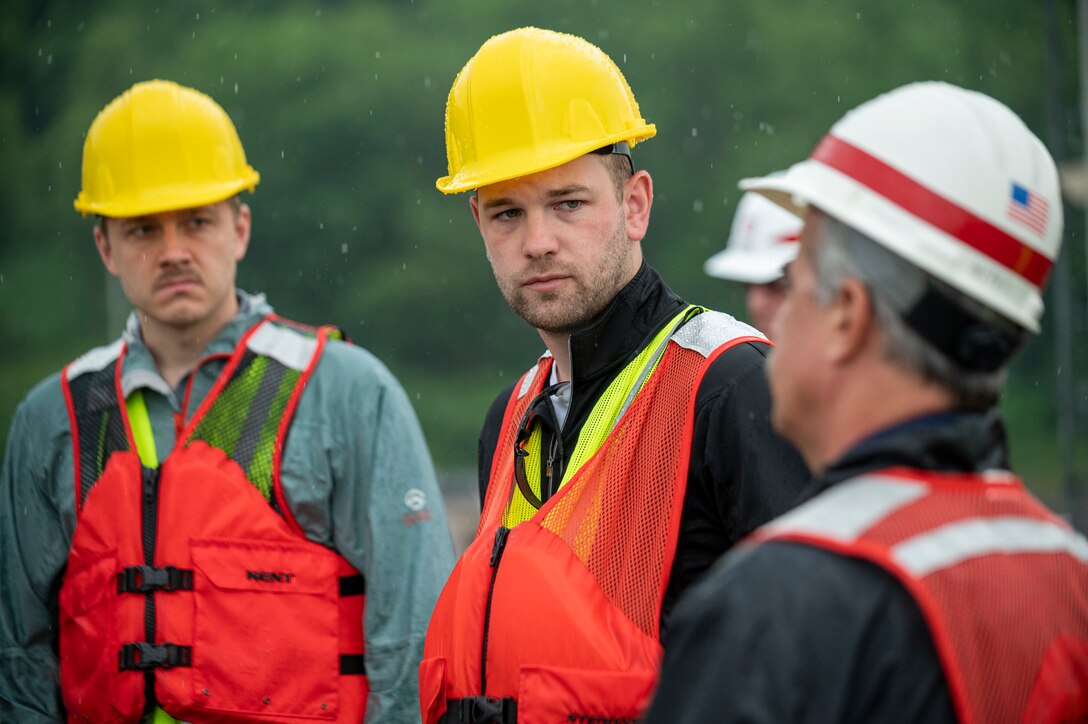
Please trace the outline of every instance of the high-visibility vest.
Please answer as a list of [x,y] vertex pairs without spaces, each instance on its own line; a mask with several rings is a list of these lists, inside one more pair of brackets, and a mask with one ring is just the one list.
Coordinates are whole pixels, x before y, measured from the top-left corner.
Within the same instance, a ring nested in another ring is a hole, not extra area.
[[839,484],[754,532],[740,545],[747,546],[770,541],[788,541],[816,546],[847,556],[865,560],[884,568],[907,589],[923,613],[939,658],[957,716],[963,723],[1078,722],[1088,717],[1088,541],[1029,494],[1018,479],[1005,471],[976,475],[894,468],[862,475]]
[[745,341],[767,342],[759,333],[723,314],[702,312],[665,337],[649,375],[637,381],[636,394],[605,436],[584,429],[579,437],[602,440],[577,471],[531,518],[510,528],[502,524],[515,494],[514,451],[520,420],[549,377],[552,359],[546,355],[516,383],[508,403],[492,466],[490,482],[476,536],[452,572],[433,613],[420,666],[420,690],[423,721],[432,724],[444,716],[447,722],[633,721],[647,707],[660,667],[660,611],[676,547],[691,450],[696,393],[709,364],[729,348]]
[[73,427],[77,523],[60,592],[60,674],[63,699],[71,722],[137,722],[158,703],[169,715],[190,721],[243,722],[363,721],[369,688],[363,665],[364,582],[362,576],[336,552],[306,539],[286,504],[279,474],[280,456],[294,410],[326,343],[328,327],[307,335],[277,317],[256,324],[239,343],[213,387],[160,467],[144,466],[136,452],[139,424],[128,415],[119,380],[126,347],[121,343],[81,358],[67,367],[61,377]]

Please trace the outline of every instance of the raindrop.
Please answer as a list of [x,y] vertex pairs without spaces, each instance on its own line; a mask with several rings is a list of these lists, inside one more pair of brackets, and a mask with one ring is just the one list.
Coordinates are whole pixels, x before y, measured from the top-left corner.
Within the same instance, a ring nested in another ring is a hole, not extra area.
[[317,9],[316,11],[315,9],[315,17],[322,17],[322,11],[321,9]]
[[234,91],[237,96],[238,92],[239,87],[237,82],[235,82],[234,87]]
[[858,12],[856,14],[856,19],[859,20],[861,19],[861,14],[862,13]]
[[195,14],[195,20],[199,21],[200,19],[200,14],[199,12]]
[[402,270],[406,271],[406,263],[403,263],[402,261]]
[[343,254],[347,254],[348,252],[348,244],[346,243],[342,243],[341,246],[341,253]]
[[324,227],[323,222],[319,222],[319,230],[323,230]]
[[696,127],[691,128],[691,136],[693,137],[697,137],[698,135],[698,131]]
[[281,149],[281,159],[284,158],[285,158],[285,151]]
[[703,202],[699,199],[695,199],[693,202],[693,211],[696,213],[701,213],[703,210]]
[[375,51],[374,55],[375,59],[380,59],[381,57],[381,51]]

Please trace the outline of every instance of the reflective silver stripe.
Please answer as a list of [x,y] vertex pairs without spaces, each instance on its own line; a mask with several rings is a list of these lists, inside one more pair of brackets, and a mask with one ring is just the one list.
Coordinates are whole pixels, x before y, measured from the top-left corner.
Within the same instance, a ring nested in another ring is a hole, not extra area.
[[67,379],[70,381],[83,374],[102,370],[118,358],[124,343],[121,338],[109,345],[92,349],[69,364],[66,373]]
[[950,523],[897,544],[891,551],[892,556],[905,570],[920,577],[973,558],[1002,553],[1066,553],[1088,565],[1088,540],[1072,531],[1051,521],[1016,516],[988,518],[973,518]]
[[517,397],[519,399],[525,396],[530,388],[536,375],[540,369],[540,361],[535,366],[528,371],[525,376],[519,389]]
[[724,343],[739,337],[750,336],[767,339],[761,332],[727,314],[713,311],[705,311],[695,317],[681,328],[671,339],[681,346],[697,352],[706,357]]
[[924,483],[878,476],[862,476],[835,486],[771,522],[764,529],[768,535],[787,533],[816,535],[841,542],[853,541],[888,515],[922,497],[929,491]]
[[269,323],[263,323],[249,338],[247,348],[255,353],[272,358],[291,369],[303,371],[307,368],[317,347],[317,340],[306,337],[292,330]]

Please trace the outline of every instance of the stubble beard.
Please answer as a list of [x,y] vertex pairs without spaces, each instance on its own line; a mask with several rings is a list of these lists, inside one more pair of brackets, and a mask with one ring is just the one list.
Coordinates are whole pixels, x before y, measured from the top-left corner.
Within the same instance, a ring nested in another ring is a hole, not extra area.
[[[519,279],[502,279],[495,275],[499,288],[511,309],[537,330],[552,334],[569,334],[584,327],[601,313],[627,281],[632,249],[622,222],[608,239],[606,253],[598,270],[565,269],[546,258],[530,266]],[[550,292],[534,292],[523,287],[520,279],[550,273],[569,274],[574,289]]]

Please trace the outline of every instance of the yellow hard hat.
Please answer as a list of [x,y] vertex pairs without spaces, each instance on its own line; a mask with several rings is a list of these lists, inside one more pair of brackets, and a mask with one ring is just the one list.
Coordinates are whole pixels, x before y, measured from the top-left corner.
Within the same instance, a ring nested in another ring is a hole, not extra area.
[[461,70],[451,88],[446,107],[446,140],[449,175],[436,180],[437,189],[448,195],[553,168],[607,145],[623,141],[632,146],[655,135],[657,129],[641,117],[638,105],[620,70],[603,51],[580,37],[527,26],[489,38]]
[[207,95],[169,81],[153,80],[138,83],[108,104],[97,116],[88,131],[83,151],[82,188],[74,203],[77,212],[113,217],[131,217],[210,204],[232,197],[244,189],[252,191],[259,181],[259,174],[247,162],[237,131],[225,111]]

